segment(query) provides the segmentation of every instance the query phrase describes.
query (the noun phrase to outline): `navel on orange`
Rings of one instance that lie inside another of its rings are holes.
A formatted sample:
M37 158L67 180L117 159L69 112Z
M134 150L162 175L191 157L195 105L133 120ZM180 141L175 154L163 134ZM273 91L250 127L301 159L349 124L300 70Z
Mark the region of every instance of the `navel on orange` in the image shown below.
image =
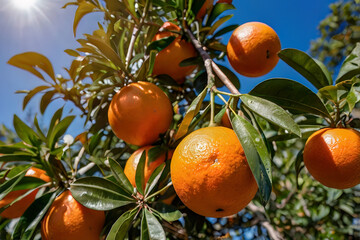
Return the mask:
M179 65L183 60L197 56L197 52L192 44L181 37L181 36L166 30L180 31L180 28L176 25L170 22L165 22L158 33L154 36L153 41L161 39L165 37L176 36L175 40L169 45L158 53L156 56L153 70L153 74L156 75L166 74L173 78L177 83L181 84L185 81L185 77L192 73L195 69L197 65L183 67Z
M58 196L50 207L47 213L41 223L41 235L43 240L86 240L99 240L102 229L105 222L105 213L102 211L98 211L86 208L74 199L69 190L65 190L60 196Z
M231 215L237 213L247 205L254 197L258 189L257 184L249 167L242 147L234 131L228 128L222 127L207 127L194 131L182 140L175 150L171 163L171 176L174 188L181 201L190 209L198 214L209 217L222 217Z
M163 91L153 83L147 82L135 82L124 87L117 93L114 96L109 107L108 114L108 121L115 135L119 138L130 144L141 146L152 144L159 139L159 135L165 133L168 129L172 121L173 112L171 102Z
M281 50L281 46L279 38L275 31L269 26L260 22L249 22L240 26L233 32L227 45L227 54L229 62L234 69L236 71L242 75L249 77L258 77L264 75L272 70L276 65L279 59L277 53Z
M38 189L32 192L28 195L7 208L1 213L0 212L0 216L5 218L12 219L17 218L23 215L27 208L34 202ZM9 204L22 195L23 195L28 191L30 191L28 189L25 189L21 190L16 190L12 191L5 196L1 201L0 199L0 208L5 206ZM29 177L33 177L41 179L46 182L50 182L51 178L47 176L45 171L34 167L32 167L27 171L25 176Z
M305 166L313 177L322 184L328 187L339 189L344 189L353 187L360 183L360 133L354 129L340 128L326 128L317 131L309 137L305 145L303 156Z

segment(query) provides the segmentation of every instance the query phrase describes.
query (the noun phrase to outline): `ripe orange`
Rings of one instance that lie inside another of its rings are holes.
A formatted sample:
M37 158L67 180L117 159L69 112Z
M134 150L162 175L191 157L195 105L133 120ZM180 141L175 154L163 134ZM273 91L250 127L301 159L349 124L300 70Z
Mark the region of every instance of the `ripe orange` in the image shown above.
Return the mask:
M198 20L202 20L202 19L205 15L208 9L212 7L214 0L206 0L199 11L198 12L196 16L197 21Z
M148 156L149 150L153 148L153 146L145 146L135 151L130 157L127 161L124 170L124 172L127 177L133 186L136 187L135 178L137 166L138 164L143 151L146 151L146 160L145 164L144 175L145 183L147 183L151 175L155 169L163 163L165 162L166 158L165 157L165 153L161 154L155 161L153 161L149 164L148 165L149 158ZM169 151L168 153L168 157L167 159L170 159L173 151Z
M360 134L357 130L342 128L326 128L317 131L309 137L305 145L303 156L305 166L313 177L322 184L328 187L339 189L351 188L360 183Z
M161 39L165 37L174 36L176 37L174 41L168 46L159 52L156 56L153 71L154 75L166 74L173 78L178 84L182 84L185 80L185 77L192 73L195 69L197 65L184 67L178 66L182 61L189 58L197 56L197 52L194 47L191 43L185 40L180 36L175 33L167 31L165 30L180 31L180 28L176 25L170 22L165 22L158 33L154 36L153 41Z
M196 213L209 217L222 217L231 215L237 213L247 205L254 197L258 189L257 184L249 167L242 147L234 131L225 127L208 127L196 130L182 140L175 150L171 163L171 176L174 188L181 201L189 208Z
M265 24L260 22L249 22L240 26L233 32L227 45L227 53L228 59L232 67L240 74L249 77L258 77L264 75L272 70L276 65L279 59L277 53L281 50L281 46L279 38L275 31L272 28Z
M79 240L83 239L90 240L99 240L102 229L105 222L105 213L102 211L98 211L86 208L74 199L69 190L67 190L57 197L50 207L47 213L41 223L41 235L43 240Z
M28 195L22 199L18 201L11 206L4 210L0 215L1 217L11 219L17 218L21 216L22 216L25 211L34 201L38 190L35 190ZM0 199L0 208L5 206L9 204L19 197L24 194L28 191L28 189L24 189L22 190L18 190L12 191L5 196L1 201ZM51 178L47 176L45 171L34 167L32 167L27 171L25 176L29 177L33 177L41 179L46 182L50 182Z
M128 143L135 145L142 146L154 143L159 137L159 135L165 133L169 127L172 121L172 114L173 114L171 102L163 91L153 83L147 82L135 82L124 87L117 93L114 96L109 107L108 114L108 120L111 127L116 136Z

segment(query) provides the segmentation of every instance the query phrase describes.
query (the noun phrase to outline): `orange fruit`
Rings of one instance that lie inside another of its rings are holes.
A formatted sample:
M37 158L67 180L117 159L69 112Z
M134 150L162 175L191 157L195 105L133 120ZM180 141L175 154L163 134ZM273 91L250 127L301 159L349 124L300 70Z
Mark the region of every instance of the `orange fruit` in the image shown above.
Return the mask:
M206 14L208 9L212 7L214 0L205 0L204 4L202 6L198 12L196 16L197 21L198 20L202 20L202 19L205 15Z
M17 218L23 215L23 214L30 205L34 202L38 189L37 189L22 199L18 201L11 206L7 208L1 213L0 214L1 217L11 219ZM0 208L5 206L9 204L22 195L29 191L28 189L25 189L21 190L16 190L12 191L5 196L1 201L0 199ZM34 167L32 167L27 171L25 176L29 177L33 177L41 179L46 182L50 182L51 178L47 176L45 171Z
M115 135L119 138L130 144L141 146L152 144L159 139L159 135L165 133L171 124L173 112L171 102L163 91L153 83L147 82L135 82L124 87L117 93L114 96L109 107L108 114L108 121Z
M135 151L129 158L126 163L124 170L124 172L127 177L133 186L136 187L135 178L137 166L138 164L143 151L146 151L146 160L145 164L144 175L145 183L147 183L151 175L155 169L163 163L164 163L166 159L165 157L166 156L165 152L159 156L156 160L152 161L150 164L148 163L149 159L148 154L150 149L154 147L155 146L145 146ZM172 151L171 149L168 153L168 157L167 159L170 159L172 155Z
M339 189L351 188L360 183L360 134L357 130L342 128L326 128L317 131L310 136L306 142L303 154L303 158L305 166L313 177L322 184L328 187Z
M190 209L196 213L205 216L218 218L235 214L245 207L254 197L258 189L257 184L249 167L242 147L234 131L225 127L209 127L196 130L184 138L176 148L170 165L171 176L174 188L181 201Z
M102 229L105 222L105 212L91 209L85 207L76 201L69 190L67 190L57 197L50 207L47 213L44 217L41 223L41 235L43 240L79 240L83 239L90 240L99 240Z
M227 53L228 59L232 67L240 74L249 77L258 77L264 75L272 70L276 65L279 59L277 53L281 50L281 46L279 38L275 31L269 26L260 22L248 22L235 29L231 36L227 45Z
M161 39L165 37L174 36L176 37L174 41L169 45L158 53L156 56L153 70L153 74L156 75L166 74L173 78L178 84L182 84L185 80L185 77L192 73L195 69L197 65L183 67L179 66L182 61L189 58L198 56L193 44L181 38L183 37L174 33L165 30L180 31L180 28L176 25L170 22L165 22L160 29L160 31L154 36L153 41Z

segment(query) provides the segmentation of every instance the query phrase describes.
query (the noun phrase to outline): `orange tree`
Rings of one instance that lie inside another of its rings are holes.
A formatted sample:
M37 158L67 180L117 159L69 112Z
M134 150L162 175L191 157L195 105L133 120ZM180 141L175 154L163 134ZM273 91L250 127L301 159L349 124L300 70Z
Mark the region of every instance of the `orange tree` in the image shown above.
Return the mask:
M68 135L63 136L74 119L74 115L63 116L63 108L57 110L46 128L40 126L35 116L32 129L15 115L13 124L19 141L0 144L1 163L0 201L13 191L28 190L0 208L1 213L11 208L35 191L37 196L13 227L11 219L1 218L0 232L5 239L32 239L41 231L43 239L103 238L108 239L191 239L243 236L244 232L239 227L257 226L257 235L264 235L274 239L293 238L344 238L353 234L349 227L355 215L353 208L358 200L351 195L351 188L343 191L323 187L306 173L302 173L304 141L313 133L323 128L351 128L356 122L350 114L359 101L360 45L356 47L345 60L335 81L322 63L295 49L280 49L279 38L268 25L258 32L257 23L251 23L244 34L239 34L238 25L220 27L233 16L224 14L235 7L229 1L220 1L213 6L209 1L166 0L115 1L81 0L64 5L75 5L74 34L80 20L88 13L103 11L105 23L99 29L79 40L80 48L64 50L75 58L67 69L68 77L56 75L50 61L44 56L34 52L21 53L11 58L8 63L28 71L41 79L45 83L27 92L23 102L24 109L34 95L41 94L40 111L44 112L51 101L58 98L72 102L86 120L86 130L74 139ZM242 40L250 54L251 71L263 74L270 71L279 58L299 72L318 90L317 94L294 80L280 78L265 80L248 93L239 93L240 81L231 69L219 64L225 57L229 48L234 69L241 69L237 54L241 54ZM47 182L26 175L31 166L44 170L51 181ZM351 152L360 148L354 140L349 151L331 155L351 155L356 163L360 159ZM346 173L353 181L350 187L360 181L355 173L358 168L347 167ZM233 31L233 40L227 45L221 42L221 35ZM334 146L342 151L342 145L325 141L322 152ZM182 46L189 46L189 55L176 49ZM230 120L227 125L233 129L220 127L222 119ZM166 64L163 70L160 66L154 72L156 64ZM129 171L123 169L128 161L131 165ZM187 69L174 73L168 69ZM337 174L330 173L330 177L336 180ZM225 85L229 91L218 90ZM248 212L240 211L246 204ZM329 172L327 166L323 166L323 172ZM174 161L170 159L175 148ZM170 179L173 174L175 187ZM188 68L194 70L188 76ZM208 216L228 218L215 219Z

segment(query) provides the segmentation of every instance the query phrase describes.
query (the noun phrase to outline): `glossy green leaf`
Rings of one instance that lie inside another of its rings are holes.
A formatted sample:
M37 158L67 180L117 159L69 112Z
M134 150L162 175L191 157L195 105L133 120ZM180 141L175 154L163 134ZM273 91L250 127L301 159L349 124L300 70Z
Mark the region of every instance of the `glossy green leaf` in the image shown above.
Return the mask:
M213 24L212 25L208 33L206 34L211 35L220 27L220 26L229 20L233 17L233 14L229 15L227 15L223 17L218 20Z
M204 99L207 94L207 88L205 88L193 101L190 105L176 133L174 139L177 140L187 134L189 127L192 121L195 116L200 110L202 103Z
M221 36L229 32L231 32L235 30L239 25L237 24L232 24L234 25L230 25L221 29L213 35L213 38L216 38Z
M57 195L57 191L45 194L39 198L34 201L28 208L21 217L15 228L15 229L12 235L12 239L17 240L28 240L33 239L33 236L36 230L38 225L55 199Z
M137 210L138 209L131 209L122 214L112 226L106 238L106 240L124 240L127 235L128 230L132 223L135 217Z
M73 23L73 33L75 37L76 35L76 30L79 23L82 18L87 14L93 12L96 8L97 7L90 2L86 1L82 1L78 3L78 7L75 13L75 15Z
M320 89L319 90L318 94L322 97L327 99L335 103L338 103L342 97L348 93L347 89L344 88L344 87L337 85L336 86L330 85L332 86L327 86Z
M240 98L245 106L258 115L262 117L272 123L290 132L295 134L301 138L301 134L299 126L295 122L289 113L277 105L267 100L254 96L247 94L243 94Z
M150 54L151 51L154 50L158 52L159 52L164 49L168 46L174 41L176 37L174 36L168 36L170 37L165 37L155 41L151 42L148 46L146 50L146 54Z
M48 129L48 134L49 136L51 132L52 132L54 127L61 119L63 111L63 107L62 107L58 109L54 114L51 119Z
M352 111L357 103L360 102L360 83L354 83L351 88L346 98L347 103L348 103L350 113Z
M26 52L24 53L18 54L12 57L8 62L8 64L9 64L27 71L33 74L46 82L47 82L43 75L36 69L40 69L44 71L48 76L52 78L53 81L55 81L55 75L52 64L51 63L48 58L38 53L34 52Z
M34 121L34 125L37 131L38 136L41 140L42 142L46 142L46 137L43 132L40 126L39 127L39 123L36 115L35 114Z
M218 16L227 10L232 10L236 8L233 5L225 3L217 3L213 8L207 21L206 22L206 26L211 26L212 24Z
M243 148L250 168L259 187L260 199L264 206L269 200L272 189L271 172L271 160L266 146L261 136L251 124L243 118L236 114L231 120L233 128L237 136L240 141Z
M132 197L118 185L108 180L98 177L86 177L77 180L71 184L70 190L74 198L83 205L91 209L106 211L130 204L135 202L136 200Z
M40 138L39 137L35 132L35 131L25 124L20 118L15 115L14 114L13 125L17 134L20 138L22 140L26 143L33 146L38 146L41 142Z
M51 87L47 86L39 86L35 88L28 92L28 94L24 97L23 104L23 110L25 109L29 101L38 93Z
M284 49L279 52L278 55L282 60L303 76L312 84L318 89L332 84L327 77L326 73L322 69L322 67L318 65L316 61L307 54L306 53L296 49L292 49L288 48L289 49Z
M179 220L182 216L182 214L175 206L169 205L160 202L156 204L156 210L154 210L160 217L166 221L171 222Z
M8 193L12 191L12 190L24 177L27 171L27 169L25 169L25 170L18 174L12 178L6 181L0 185L0 200L2 200Z
M149 179L147 183L146 184L145 192L146 196L151 193L151 192L154 188L158 182L165 168L165 163L163 163L154 170Z
M91 136L88 146L88 150L90 154L93 154L96 148L97 147L98 147L101 141L101 139L103 136L103 135L102 131L96 133L92 136Z
M144 207L144 212L148 229L149 237L150 240L166 240L166 236L161 224L151 212L145 208Z
M132 185L129 180L125 174L123 169L120 164L113 159L111 158L109 158L110 169L117 182L119 183L120 187L121 187L131 195L134 191L134 189Z
M351 79L353 77L360 74L360 43L357 43L356 46L350 54L351 55L347 56L342 65L336 80L336 83Z
M147 225L147 221L145 213L145 211L142 211L141 226L140 231L141 229L140 234L140 240L148 240L150 239L148 226Z
M109 43L104 40L94 36L85 34L89 42L90 43L98 48L103 55L118 67L124 71L126 71L125 65L124 64L121 60L119 56L114 50Z
M265 81L259 84L252 90L250 92L251 95L257 96L271 101L285 109L293 113L308 113L322 116L326 117L330 117L329 113L325 106L318 96L309 89L303 85L295 81L287 79L277 78L273 78Z
M143 151L140 158L136 168L135 179L136 187L138 192L144 196L145 182L145 174L144 169L145 171L146 155L146 151Z
M151 50L149 56L149 66L148 75L152 75L155 62L157 51L153 50Z
M52 148L53 150L55 144L58 140L66 131L69 126L72 122L74 120L75 116L67 116L54 126L53 130L49 136L48 137L48 145L52 151Z
M5 154L0 156L0 162L19 162L23 161L30 162L37 162L40 160L37 157L32 154L28 153L29 154L22 153L24 154L17 153L19 154Z

